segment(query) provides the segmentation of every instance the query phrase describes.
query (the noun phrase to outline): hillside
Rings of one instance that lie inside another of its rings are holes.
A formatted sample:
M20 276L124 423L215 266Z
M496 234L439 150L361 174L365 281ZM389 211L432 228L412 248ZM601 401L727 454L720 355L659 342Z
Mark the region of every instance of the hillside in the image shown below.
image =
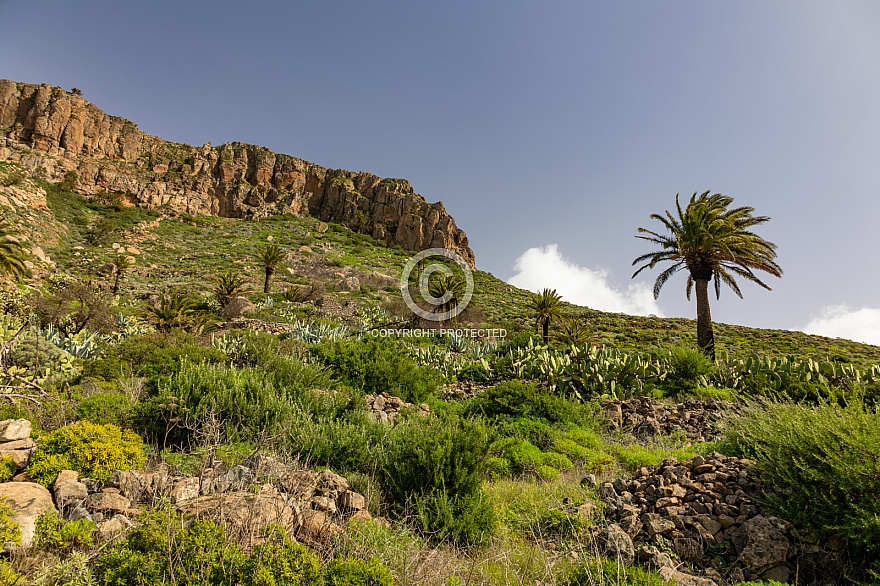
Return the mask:
M466 238L439 204L428 204L404 181L326 169L247 144L197 148L163 141L61 89L0 81L0 211L8 224L29 243L31 276L16 284L7 277L0 295L0 399L0 536L23 545L0 559L0 584L363 585L721 586L744 583L870 584L880 550L880 419L880 347L798 333L716 324L717 363L694 350L694 320L627 316L565 304L575 340L558 340L565 320L554 321L549 345L536 336L531 294L473 267L473 300L448 327L507 330L504 338L386 335L388 329L423 333L441 324L415 317L399 285L417 250L449 246L473 265ZM417 262L404 291L415 293Z

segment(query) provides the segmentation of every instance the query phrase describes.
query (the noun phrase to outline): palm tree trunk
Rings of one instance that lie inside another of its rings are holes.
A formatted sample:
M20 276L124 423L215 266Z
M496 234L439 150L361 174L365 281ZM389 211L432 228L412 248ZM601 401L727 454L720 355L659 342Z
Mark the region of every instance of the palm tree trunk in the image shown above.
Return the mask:
M270 283L272 276L274 272L274 269L267 267L265 270L264 291L263 289L264 294L268 295L270 290Z
M550 322L549 318L545 318L542 322L542 328L543 340L544 344L549 344L549 322Z
M696 296L697 304L697 340L699 348L711 359L715 360L715 347L709 301L708 289L709 279L695 279Z

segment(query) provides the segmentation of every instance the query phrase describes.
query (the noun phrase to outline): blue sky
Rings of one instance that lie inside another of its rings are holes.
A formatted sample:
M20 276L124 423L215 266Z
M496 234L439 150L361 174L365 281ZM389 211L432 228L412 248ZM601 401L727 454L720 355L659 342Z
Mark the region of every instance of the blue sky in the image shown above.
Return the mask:
M651 273L630 281L632 259L651 248L633 236L639 226L651 227L649 214L671 208L676 193L722 192L772 218L758 233L777 244L783 279L770 278L773 292L744 284L744 301L726 289L711 308L716 321L774 328L805 329L880 343L880 275L875 257L880 241L880 3L872 1L547 1L412 1L198 2L0 1L0 78L74 87L107 112L134 120L147 133L192 144L248 141L329 167L407 178L428 201L441 200L469 237L480 268L529 287L555 286L571 300L602 309L694 317L696 308L684 296L684 274L668 282L655 306L644 290L654 282Z

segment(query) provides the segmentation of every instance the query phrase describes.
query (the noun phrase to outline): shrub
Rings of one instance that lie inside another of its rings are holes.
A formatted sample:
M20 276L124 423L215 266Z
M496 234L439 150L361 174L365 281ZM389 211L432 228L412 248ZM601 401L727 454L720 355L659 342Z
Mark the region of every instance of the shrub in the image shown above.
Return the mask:
M546 481L552 481L557 479L560 475L560 471L556 468L548 465L543 464L537 467L537 473L540 478Z
M516 474L535 472L544 460L544 455L541 450L526 440L518 439L509 444L504 450L503 455L510 463L511 468Z
M591 419L591 408L581 403L554 395L530 382L515 379L503 382L489 389L473 403L471 409L491 418L510 419L529 418L542 420L550 424L559 424L582 425Z
M380 393L385 392L413 403L422 403L434 392L441 381L440 374L433 368L420 366L408 353L403 344L387 338L372 338L361 341L344 340L315 345L309 351L325 364L333 368L349 385L366 393Z
M91 521L84 519L69 522L65 522L55 509L49 509L38 517L35 524L35 541L37 546L46 549L57 552L69 552L75 548L88 547L94 547L92 535L96 525Z
M388 569L382 566L375 559L364 560L349 558L337 558L329 563L324 570L328 586L396 586L396 582Z
M569 469L573 466L572 461L566 456L560 453L554 452L544 452L543 464L554 467L559 470Z
M715 364L709 357L699 350L683 346L672 347L668 360L668 373L665 380L665 386L670 394L686 396L699 387L701 378L708 377L715 369Z
M852 550L867 560L880 558L880 412L876 407L868 408L856 400L842 406L825 401L813 406L780 402L771 402L761 405L751 402L739 416L727 420L725 436L734 453L754 459L758 470L765 480L780 488L784 494L770 499L770 505L792 522L816 529L823 533L838 532L848 539Z
M10 518L12 511L10 505L6 504L5 497L0 497L0 544L8 543L19 544L21 540L21 530L19 525Z
M102 424L124 425L128 422L132 405L131 400L127 395L117 392L101 392L82 399L76 407L76 413L80 419Z
M530 528L532 533L539 539L576 539L582 536L589 525L586 519L580 515L570 515L558 508L554 508L542 513Z
M487 476L491 479L495 479L512 475L512 469L509 461L506 458L492 457L487 459L486 463L487 469Z
M138 469L143 463L145 458L142 452L141 437L129 430L122 430L113 424L99 425L84 420L42 435L37 441L37 445L27 470L30 478L48 488L53 484L59 472L65 469L76 470L102 483L116 470Z
M232 430L237 430L247 437L256 437L264 430L270 433L291 418L293 405L275 384L273 375L267 371L247 368L242 369L214 364L194 364L183 362L179 371L166 382L161 383L159 396L164 398L164 402L156 405L171 404L176 398L176 404L185 407L195 422L202 421L210 410L215 410L218 417ZM169 412L170 419L181 416L173 412Z
M17 466L12 456L6 455L0 457L0 482L8 482L14 475L17 470Z
M287 443L289 450L307 461L317 465L327 466L336 470L360 472L366 474L373 474L376 470L385 442L386 426L372 419L364 412L353 413L341 418L328 414L314 415L298 409L288 424Z
M661 579L656 570L646 570L637 566L627 566L619 560L598 558L589 558L583 562L575 566L564 580L560 581L560 586L673 586L674 582L667 582Z
M435 539L451 539L462 545L482 545L496 533L497 525L491 506L484 497L480 484L487 471L486 462L491 442L488 430L476 420L450 417L446 419L415 419L407 421L393 429L383 460L382 471L392 507L398 512L404 512L408 506L416 509L423 530Z

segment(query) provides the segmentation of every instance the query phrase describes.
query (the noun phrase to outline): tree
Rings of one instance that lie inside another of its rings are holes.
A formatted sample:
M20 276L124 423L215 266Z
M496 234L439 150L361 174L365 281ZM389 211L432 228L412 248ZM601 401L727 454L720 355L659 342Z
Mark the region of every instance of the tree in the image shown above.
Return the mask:
M254 257L263 267L265 271L265 277L263 293L268 295L270 291L270 285L271 279L280 263L285 260L285 254L279 246L275 244L267 244L256 251Z
M535 294L528 304L528 308L535 312L536 322L537 326L541 327L543 340L545 344L549 344L549 326L550 322L562 316L562 297L554 290L545 288L541 293Z
M444 313L455 308L466 294L466 284L464 280L455 276L442 274L432 275L428 291L431 296L438 299L447 299L435 307L435 313Z
M768 290L772 289L755 275L754 271L759 270L781 278L782 270L776 262L776 245L756 235L750 229L769 220L767 216L753 216L754 209L750 207L728 208L734 198L718 194L710 195L707 191L699 195L694 193L684 211L676 194L677 218L667 210L665 216L651 213L650 218L660 221L669 233L662 234L640 227L637 232L648 234L635 236L661 246L659 250L639 256L632 262L633 266L646 262L633 274L633 278L647 268L653 269L658 262L670 261L674 263L657 276L653 289L654 299L658 298L662 286L677 271L686 269L689 273L686 285L687 300L691 299L691 291L696 285L697 317L697 342L701 350L711 358L715 357L714 339L708 295L709 282L714 281L716 298L720 298L721 283L727 284L741 299L742 294L735 279L738 275Z
M19 232L5 220L0 220L0 273L7 275L15 281L19 281L31 275L25 263L28 257L26 246L22 243Z
M234 297L244 295L247 291L245 284L245 280L230 269L229 271L215 277L215 286L213 292L217 301L221 307L225 307L230 300Z
M112 289L112 294L116 295L118 291L121 279L124 273L134 265L131 258L126 255L121 254L117 254L113 262L115 269L115 277Z

